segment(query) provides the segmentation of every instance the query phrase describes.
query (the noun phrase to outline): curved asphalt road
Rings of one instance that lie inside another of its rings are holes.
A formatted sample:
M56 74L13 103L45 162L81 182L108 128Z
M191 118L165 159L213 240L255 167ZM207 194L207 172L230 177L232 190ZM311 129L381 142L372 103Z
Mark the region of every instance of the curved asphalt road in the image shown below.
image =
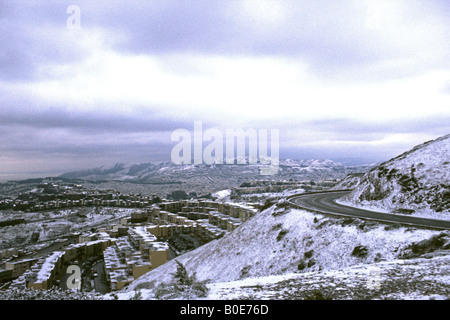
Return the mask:
M450 221L424 218L417 217L376 212L342 205L335 202L336 200L351 192L351 190L347 190L343 191L331 191L316 193L296 195L288 198L289 201L298 207L316 212L335 215L355 217L393 223L405 224L415 226L442 229L450 229Z

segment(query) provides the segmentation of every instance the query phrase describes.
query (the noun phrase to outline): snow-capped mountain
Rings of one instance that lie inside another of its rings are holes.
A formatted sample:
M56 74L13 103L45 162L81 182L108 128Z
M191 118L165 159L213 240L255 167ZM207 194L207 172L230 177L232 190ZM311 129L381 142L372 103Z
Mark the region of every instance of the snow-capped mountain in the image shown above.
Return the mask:
M382 164L366 173L359 184L345 200L346 202L354 205L371 207L390 212L447 219L450 214L450 134L422 144Z
M219 165L193 164L181 165L177 165L171 162L149 163L131 164L118 163L110 167L101 167L85 170L70 172L64 174L60 176L61 178L72 179L82 179L90 181L121 181L149 183L178 182L182 180L196 178L215 180L220 178L229 180L235 178L240 180L248 178L253 179L260 175L261 164L231 165L227 164ZM337 162L330 160L297 160L287 159L285 160L280 160L278 173L271 177L278 179L319 179L331 178L340 179L350 172L366 172L371 167L366 165L349 167ZM270 176L264 178L271 178Z

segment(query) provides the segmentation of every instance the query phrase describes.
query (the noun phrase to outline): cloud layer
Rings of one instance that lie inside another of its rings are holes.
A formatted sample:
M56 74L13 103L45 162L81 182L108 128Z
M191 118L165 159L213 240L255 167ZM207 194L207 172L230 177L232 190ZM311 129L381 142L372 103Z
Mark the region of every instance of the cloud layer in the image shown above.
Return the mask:
M1 174L44 172L61 172L119 161L136 161L169 160L171 147L170 133L177 128L192 130L194 121L202 121L207 127L226 128L275 128L280 130L280 155L298 158L317 157L365 162L383 161L419 143L448 133L450 120L450 25L448 18L450 7L446 1L350 1L313 0L209 1L76 1L28 1L0 1L0 150ZM79 28L69 28L68 19L74 17L66 10L74 3L80 10Z

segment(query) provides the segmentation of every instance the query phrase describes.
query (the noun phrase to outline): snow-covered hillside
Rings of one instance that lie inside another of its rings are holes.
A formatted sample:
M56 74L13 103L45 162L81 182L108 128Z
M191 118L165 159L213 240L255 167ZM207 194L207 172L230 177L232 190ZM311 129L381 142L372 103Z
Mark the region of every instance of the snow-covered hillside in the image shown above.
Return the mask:
M418 242L440 234L436 231L412 229L401 227L389 227L373 222L362 221L357 219L333 218L287 207L285 202L260 212L231 233L183 255L176 258L186 267L189 274L195 274L198 280L208 280L214 283L240 280L248 278L281 275L290 273L321 272L340 269L364 263L372 263L392 260L408 250L409 246L414 242ZM177 268L176 262L172 260L167 263L144 275L132 283L122 294L136 290L157 288L159 284L172 281Z
M352 193L341 202L358 206L364 206L390 212L402 214L410 214L444 219L448 219L450 215L450 134L420 145L407 152L382 164L366 173Z
M359 185L364 174L362 173L350 173L345 177L338 182L335 186L330 189L332 190L337 190L352 189Z
M252 278L230 282L214 283L209 285L210 292L206 299L221 300L242 300L251 299L255 300L268 299L281 300L304 299L362 300L379 299L408 300L423 300L427 299L448 300L449 270L450 255L426 259L421 258L406 260L385 261L371 264L360 264L341 269L322 272L292 273L283 275Z

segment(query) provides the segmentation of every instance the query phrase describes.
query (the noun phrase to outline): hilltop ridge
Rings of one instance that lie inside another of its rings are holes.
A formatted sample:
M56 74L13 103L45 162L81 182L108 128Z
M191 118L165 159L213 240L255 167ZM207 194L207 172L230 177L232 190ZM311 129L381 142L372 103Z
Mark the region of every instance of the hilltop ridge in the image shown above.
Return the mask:
M447 219L450 215L450 134L421 144L402 154L383 163L367 172L360 180L358 184L351 193L341 202L357 206L364 206L379 210L401 214L409 214L436 218Z

